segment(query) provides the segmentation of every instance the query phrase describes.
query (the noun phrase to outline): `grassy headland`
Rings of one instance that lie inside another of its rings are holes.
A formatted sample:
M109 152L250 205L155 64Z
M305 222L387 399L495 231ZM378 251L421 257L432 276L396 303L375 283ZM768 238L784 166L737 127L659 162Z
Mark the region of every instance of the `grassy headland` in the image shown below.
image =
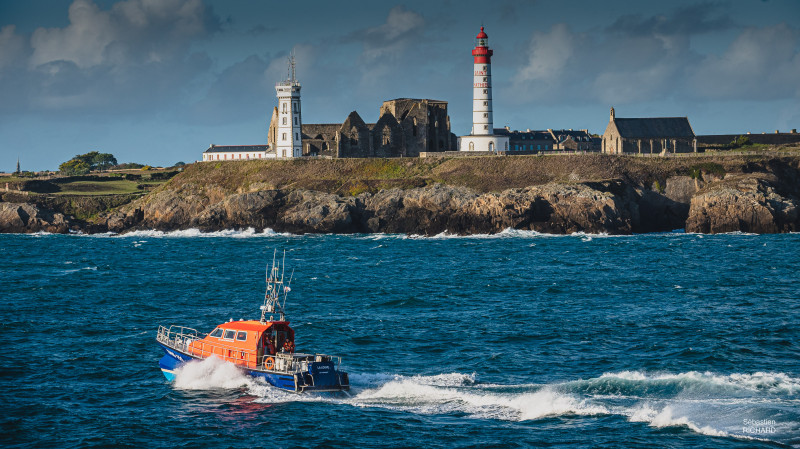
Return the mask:
M662 186L667 178L678 175L697 177L706 172L720 178L726 173L735 173L770 170L770 165L782 160L790 161L800 159L799 153L770 153L759 154L725 153L691 155L679 157L646 157L587 154L543 156L467 157L376 159L308 159L281 161L206 162L193 164L163 187L173 189L185 184L219 189L227 194L272 189L307 189L349 196L396 187L404 189L439 183L470 188L480 192L493 192L555 182L569 183L618 179L648 187L660 182Z

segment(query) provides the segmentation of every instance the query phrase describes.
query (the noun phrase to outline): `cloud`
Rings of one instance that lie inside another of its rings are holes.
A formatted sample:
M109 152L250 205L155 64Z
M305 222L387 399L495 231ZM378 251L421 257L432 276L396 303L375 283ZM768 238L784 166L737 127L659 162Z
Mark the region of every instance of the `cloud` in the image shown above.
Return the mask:
M359 58L359 66L362 70L361 85L362 89L372 89L381 85L385 85L385 80L396 72L404 69L403 65L414 58L406 58L407 52L417 44L421 44L424 38L425 26L425 20L422 15L403 6L396 6L389 11L386 22L378 26L364 29L350 34L342 40L347 43L361 43L363 50Z
M69 24L60 28L38 28L29 37L15 34L14 27L5 27L0 33L0 77L14 80L14 86L0 86L0 91L7 100L0 107L0 113L17 113L25 111L54 112L72 111L77 113L100 114L114 112L145 113L183 101L184 88L210 69L212 62L206 54L191 51L193 42L211 35L219 30L219 19L199 0L127 0L116 3L108 10L103 10L90 0L75 0L69 7Z
M699 99L727 100L756 99L776 99L800 96L800 34L797 28L784 24L765 27L740 29L737 37L717 54L710 52L700 53L691 46L693 37L714 30L735 30L728 16L715 14L716 9L707 4L677 10L671 14L646 17L631 15L621 17L608 28L574 33L567 24L555 24L547 32L534 32L522 53L526 56L516 69L509 89L501 93L510 101L518 103L533 102L555 105L567 102L579 102L583 104L619 104L666 100L695 101Z
M688 82L696 96L711 99L726 99L731 98L755 100L769 100L800 96L800 30L784 23L769 27L759 28L747 28L735 39L721 56L709 55L692 72Z

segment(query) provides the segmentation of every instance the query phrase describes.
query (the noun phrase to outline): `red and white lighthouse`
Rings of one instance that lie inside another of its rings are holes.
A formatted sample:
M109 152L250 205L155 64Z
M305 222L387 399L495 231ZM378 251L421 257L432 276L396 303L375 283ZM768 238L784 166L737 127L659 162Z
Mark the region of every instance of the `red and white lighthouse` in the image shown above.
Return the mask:
M508 136L494 136L493 121L491 67L491 59L493 52L488 46L488 36L484 31L483 25L476 37L476 47L471 51L474 59L473 68L473 91L472 128L469 136L463 136L459 138L459 151L487 151L492 152L508 150Z
M484 31L484 27L481 27L480 32L476 37L476 46L472 52L474 59L473 104L473 121L471 135L493 135L492 97L491 78L491 58L493 51L488 48L488 36Z

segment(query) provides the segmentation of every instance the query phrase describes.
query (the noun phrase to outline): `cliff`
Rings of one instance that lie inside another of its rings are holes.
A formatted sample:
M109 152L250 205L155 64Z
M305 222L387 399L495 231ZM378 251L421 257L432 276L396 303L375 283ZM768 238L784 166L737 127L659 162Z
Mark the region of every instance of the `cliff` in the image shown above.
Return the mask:
M65 214L66 228L100 231L124 232L135 229L171 230L197 228L204 231L250 228L299 233L365 233L382 232L432 235L444 232L466 234L499 232L506 228L527 229L550 233L578 232L624 234L685 229L690 232L785 232L800 229L800 156L779 155L660 158L641 158L595 155L412 159L361 159L229 162L196 164L144 197L76 224Z

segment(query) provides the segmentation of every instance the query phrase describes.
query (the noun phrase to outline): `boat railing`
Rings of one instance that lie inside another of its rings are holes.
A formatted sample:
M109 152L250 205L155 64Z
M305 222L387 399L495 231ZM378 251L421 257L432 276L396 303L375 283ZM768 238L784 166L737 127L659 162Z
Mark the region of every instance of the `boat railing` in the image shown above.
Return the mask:
M334 368L338 370L341 363L341 357L324 354L316 354L294 353L279 352L275 354L265 354L259 361L259 366L271 371L276 371L291 374L301 372L307 372L309 364L316 362L333 362Z
M341 363L341 357L324 354L317 354L278 352L274 354L264 354L260 356L253 351L244 350L240 347L219 342L211 342L204 339L207 334L202 334L195 329L182 326L159 326L156 340L165 345L182 352L201 358L215 356L225 361L250 368L261 369L289 374L307 371L309 363L318 362L333 362L336 370Z
M192 328L181 326L171 326L168 328L164 326L159 326L156 340L170 347L184 351L188 349L192 342L202 339L205 335Z

